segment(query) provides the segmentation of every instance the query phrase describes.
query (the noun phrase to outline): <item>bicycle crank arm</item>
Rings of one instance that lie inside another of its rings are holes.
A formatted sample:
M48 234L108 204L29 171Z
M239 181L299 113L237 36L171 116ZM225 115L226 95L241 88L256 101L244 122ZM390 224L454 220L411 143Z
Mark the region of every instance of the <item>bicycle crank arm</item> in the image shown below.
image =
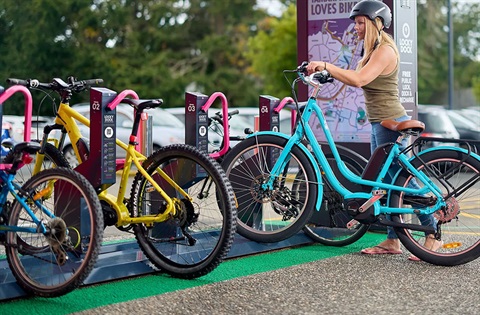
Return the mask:
M435 233L435 229L433 227L425 226L414 224L401 223L392 221L387 219L383 216L380 216L377 223L382 225L394 227L404 228L419 231L425 232L428 234L433 234Z

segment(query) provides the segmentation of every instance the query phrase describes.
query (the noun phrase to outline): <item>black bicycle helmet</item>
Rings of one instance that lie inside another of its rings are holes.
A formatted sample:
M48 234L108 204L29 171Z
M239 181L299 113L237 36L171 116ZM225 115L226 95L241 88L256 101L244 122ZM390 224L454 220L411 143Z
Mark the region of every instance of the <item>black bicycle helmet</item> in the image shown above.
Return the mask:
M354 19L357 16L364 16L368 17L372 21L377 17L381 18L382 21L385 28L389 28L391 24L392 18L391 10L386 4L381 1L377 0L362 0L355 5L352 10L350 14L350 19Z

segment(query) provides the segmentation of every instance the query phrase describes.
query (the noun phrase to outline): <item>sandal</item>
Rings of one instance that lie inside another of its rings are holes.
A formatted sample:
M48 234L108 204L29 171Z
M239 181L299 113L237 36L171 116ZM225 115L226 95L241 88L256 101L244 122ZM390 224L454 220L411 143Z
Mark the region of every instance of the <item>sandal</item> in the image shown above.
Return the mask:
M385 254L400 254L404 253L400 250L390 249L389 248L378 245L375 246L370 248L368 248L361 250L361 253L364 254L372 255Z

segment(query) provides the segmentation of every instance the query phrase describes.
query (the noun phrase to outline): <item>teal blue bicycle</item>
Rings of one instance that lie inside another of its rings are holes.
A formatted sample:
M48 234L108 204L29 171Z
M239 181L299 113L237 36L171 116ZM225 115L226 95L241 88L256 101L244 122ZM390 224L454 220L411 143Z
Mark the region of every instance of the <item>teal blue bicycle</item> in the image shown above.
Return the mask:
M362 173L354 172L339 154L323 113L316 101L323 84L334 81L326 70L307 76L305 62L296 69L283 72L297 74L291 85L296 103L295 86L299 81L310 86L310 96L304 108L298 108L299 116L295 132L292 136L274 132L260 132L250 135L234 147L227 155L222 164L235 192L238 203L237 216L237 229L254 240L261 242L274 242L288 238L303 229L307 234L328 245L346 245L354 242L366 233L370 225L375 224L393 227L405 248L420 259L432 264L450 266L466 263L480 257L480 156L472 151L468 142L461 144L465 149L447 144L427 149L422 149L427 141L443 142L443 139L418 137L407 148L401 147L401 141L420 134L425 126L421 121L411 120L398 123L392 120L381 122L384 127L397 131L401 134L397 141L380 146L373 154ZM328 147L330 154L326 156L308 123L312 114L316 114L327 141L323 145ZM425 239L433 235L442 245L436 252L424 247ZM424 226L417 217L422 214L435 216L436 226ZM331 200L337 200L334 207L321 207L325 192ZM397 169L391 180L386 180L388 171ZM315 213L319 220L311 221L312 213L321 209L323 213Z

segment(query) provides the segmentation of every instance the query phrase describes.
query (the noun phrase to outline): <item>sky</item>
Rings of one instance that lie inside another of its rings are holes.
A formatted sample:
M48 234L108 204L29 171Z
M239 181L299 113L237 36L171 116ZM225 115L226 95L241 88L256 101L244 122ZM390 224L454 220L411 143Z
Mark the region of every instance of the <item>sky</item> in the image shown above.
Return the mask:
M267 9L267 12L272 15L277 17L281 16L282 13L285 8L278 0L258 0L257 2L259 7ZM478 1L480 0L475 0Z

